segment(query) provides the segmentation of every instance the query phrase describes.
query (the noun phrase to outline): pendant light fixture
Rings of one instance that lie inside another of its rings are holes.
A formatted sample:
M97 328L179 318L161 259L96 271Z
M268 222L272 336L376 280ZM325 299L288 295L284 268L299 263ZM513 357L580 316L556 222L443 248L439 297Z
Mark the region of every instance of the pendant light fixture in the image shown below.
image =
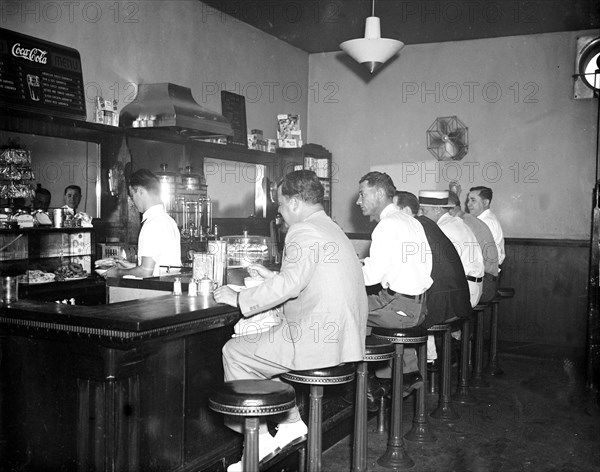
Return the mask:
M359 63L365 65L369 70L372 73L380 66L386 62L401 49L405 45L400 41L389 39L381 38L380 19L374 15L374 8L375 0L372 1L372 15L366 19L365 32L365 37L360 39L349 40L340 44L340 48Z

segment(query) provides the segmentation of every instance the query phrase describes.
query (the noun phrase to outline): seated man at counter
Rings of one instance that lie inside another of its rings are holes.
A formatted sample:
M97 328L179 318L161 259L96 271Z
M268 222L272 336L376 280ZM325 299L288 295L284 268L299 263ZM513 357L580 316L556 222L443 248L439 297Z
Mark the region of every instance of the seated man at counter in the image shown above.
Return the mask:
M425 216L420 215L420 205L416 195L405 191L397 191L394 201L399 208L406 213L416 218L423 227L432 252L432 270L431 275L433 282L427 292L427 316L422 327L429 328L434 325L451 319L467 317L471 313L470 294L462 263L454 245L435 222ZM428 360L432 361L437 358L437 352L433 335L428 335Z
M449 200L449 190L424 190L419 192L419 203L425 217L435 222L454 245L459 255L468 284L470 295L470 302L472 307L476 306L481 298L484 269L483 255L480 245L472 231L459 217L453 216L448 212L455 206Z
M497 247L498 255L498 264L501 266L505 258L505 249L503 231L499 221L495 214L491 211L490 207L493 195L492 189L482 186L471 187L468 195L466 204L468 212L482 221L488 226L491 231Z
M449 191L449 202L455 206L449 210L451 215L460 217L464 222L473 232L481 248L484 261L484 275L480 303L486 303L493 299L496 293L497 289L499 270L499 263L498 252L492 232L484 222L470 213L466 213L461 209L459 196L455 192Z
M248 268L265 279L262 284L237 293L225 285L215 290L214 297L217 302L239 307L245 318L283 304L283 308L279 323L257 336L239 336L228 341L223 348L224 381L247 379L270 379L288 371L331 367L343 363L363 360L367 315L367 298L360 264L352 244L342 230L326 214L323 208L324 189L314 171L301 170L288 173L278 185L279 212L288 228L280 273L275 273L259 265L252 265ZM308 429L295 408L281 418L275 437L270 436L265 422L261 423L259 438L259 460L266 460L285 447L304 438ZM228 471L241 471L242 462L229 465ZM239 427L228 419L227 425L240 433Z
M426 292L432 284L431 272L432 268L431 250L422 226L411 216L402 211L392 202L396 192L395 186L389 175L374 171L363 176L359 182L359 196L356 204L360 206L363 214L378 222L372 233L369 256L364 259L363 270L365 285L370 286L380 284L381 290L368 296L369 310L368 325L372 327L394 328L403 329L417 326L423 323L427 312ZM404 395L421 386L423 381L418 369L417 355L414 349L405 349L404 358ZM390 366L376 370L380 379L388 379L392 376ZM387 380L381 384L388 384Z
M176 223L166 212L160 196L160 182L157 176L147 169L140 169L132 174L128 182L129 195L138 211L143 214L140 232L138 238L138 266L131 268L120 262L106 272L105 277L117 277L127 275L142 277L159 276L161 266L181 267L181 257L180 233Z

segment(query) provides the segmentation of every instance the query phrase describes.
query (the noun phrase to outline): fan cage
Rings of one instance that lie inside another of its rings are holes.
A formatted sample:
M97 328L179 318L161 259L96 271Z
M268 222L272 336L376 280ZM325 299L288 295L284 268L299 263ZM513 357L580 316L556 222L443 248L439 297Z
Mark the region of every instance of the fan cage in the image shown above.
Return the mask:
M428 129L426 133L427 137L427 148L434 157L439 161L454 161L463 159L468 151L468 129L464 123L456 116L450 116L446 117L438 117ZM444 137L451 133L459 132L460 139L450 140L451 144L444 141Z

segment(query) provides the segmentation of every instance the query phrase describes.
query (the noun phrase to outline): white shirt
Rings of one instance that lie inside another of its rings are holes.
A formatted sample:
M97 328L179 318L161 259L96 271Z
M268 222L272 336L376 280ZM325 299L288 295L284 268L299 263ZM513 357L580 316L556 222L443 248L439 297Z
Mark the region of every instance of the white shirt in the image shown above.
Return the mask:
M140 265L142 261L142 257L151 257L155 262L153 276L158 276L160 273L160 266L172 266L181 267L181 261L180 232L174 220L165 212L163 204L159 204L151 207L144 212L142 220L142 225L138 239L138 264Z
M497 247L498 255L498 262L500 266L505 258L505 249L503 233L501 226L496 216L490 209L487 209L481 213L478 218L486 223L490 229L494 238Z
M484 261L482 251L478 241L473 232L464 222L460 217L450 215L449 213L445 213L439 219L437 223L440 228L454 245L460 257L466 276L471 276L477 278L482 278L484 274ZM470 302L473 307L478 303L481 297L482 289L482 282L468 281L470 293Z
M390 204L382 211L379 222L373 231L369 257L364 259L363 274L367 286L381 283L383 288L389 288L396 292L408 295L419 295L425 292L433 282L430 275L432 267L432 255L430 247L421 224L414 218L401 211L396 205Z

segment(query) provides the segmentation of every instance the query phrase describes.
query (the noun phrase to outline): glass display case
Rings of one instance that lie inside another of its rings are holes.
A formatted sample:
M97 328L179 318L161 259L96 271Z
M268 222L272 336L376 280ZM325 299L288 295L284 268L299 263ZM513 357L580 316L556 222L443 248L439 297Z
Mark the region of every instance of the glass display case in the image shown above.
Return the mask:
M22 275L21 284L35 284L66 280L84 279L94 274L92 270L95 257L94 228L60 228L32 228L0 229L0 274L5 275ZM42 274L54 274L54 277L47 275Z

